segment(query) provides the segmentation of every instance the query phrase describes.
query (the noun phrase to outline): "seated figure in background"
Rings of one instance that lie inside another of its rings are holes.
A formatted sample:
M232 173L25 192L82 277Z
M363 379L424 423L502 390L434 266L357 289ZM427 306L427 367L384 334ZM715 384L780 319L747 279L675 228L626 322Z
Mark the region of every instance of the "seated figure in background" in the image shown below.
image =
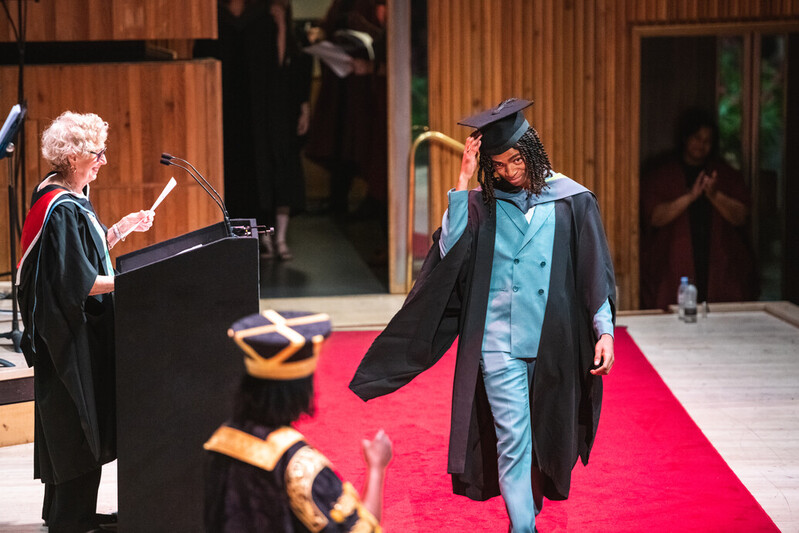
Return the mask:
M665 308L676 302L676 292L682 275L689 277L698 289L698 301L720 302L754 300L758 293L753 259L746 232L751 199L741 174L718 157L718 130L713 116L701 110L693 109L685 113L680 124L678 150L670 159L644 176L641 188L642 235L641 244L641 304L643 308Z
M361 442L367 470L362 500L351 484L340 479L325 456L307 443L301 434L290 426L305 413L313 414L313 377L321 344L332 328L327 315L292 312L280 313L270 310L260 315L252 315L235 322L228 333L244 352L247 373L243 378L235 400L233 417L217 430L204 446L211 454L206 476L205 522L208 532L232 532L379 531L385 471L392 455L392 443L381 429L373 439Z

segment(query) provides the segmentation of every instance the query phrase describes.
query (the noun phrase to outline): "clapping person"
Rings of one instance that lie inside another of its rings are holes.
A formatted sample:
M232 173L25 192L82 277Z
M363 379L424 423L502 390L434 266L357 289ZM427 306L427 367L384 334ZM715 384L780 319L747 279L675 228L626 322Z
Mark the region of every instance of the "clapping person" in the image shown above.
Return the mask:
M669 159L644 176L641 189L642 232L641 249L641 276L642 308L664 308L673 303L681 276L688 276L698 288L698 301L721 302L754 300L758 291L753 255L747 237L751 197L741 174L718 157L718 128L712 116L701 109L690 109L681 116L677 149Z
M229 334L244 353L246 370L235 399L233 414L213 435L205 445L209 458L206 480L205 525L208 532L240 532L244 531L289 532L323 531L328 532L365 532L380 531L385 470L392 456L392 443L382 429L371 439L360 443L368 470L361 497L351 484L340 479L325 456L311 445L292 426L302 415L314 412L313 378L321 345L331 328L328 315L267 310L262 314L245 317L232 325Z

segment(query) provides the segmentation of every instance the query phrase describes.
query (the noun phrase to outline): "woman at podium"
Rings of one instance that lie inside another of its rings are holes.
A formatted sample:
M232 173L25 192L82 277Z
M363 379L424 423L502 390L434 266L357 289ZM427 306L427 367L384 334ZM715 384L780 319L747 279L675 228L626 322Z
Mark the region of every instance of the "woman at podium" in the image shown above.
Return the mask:
M109 250L130 231L146 231L152 226L154 213L148 210L129 214L107 229L99 219L89 199L89 185L107 162L106 147L108 124L95 114L79 114L67 111L52 122L42 135L42 154L53 169L35 188L22 233L21 254L17 280L24 329L22 347L27 363L34 368L35 410L34 476L46 484L42 516L51 531L87 531L108 520L95 512L102 465L115 459L114 321L113 306L114 275Z

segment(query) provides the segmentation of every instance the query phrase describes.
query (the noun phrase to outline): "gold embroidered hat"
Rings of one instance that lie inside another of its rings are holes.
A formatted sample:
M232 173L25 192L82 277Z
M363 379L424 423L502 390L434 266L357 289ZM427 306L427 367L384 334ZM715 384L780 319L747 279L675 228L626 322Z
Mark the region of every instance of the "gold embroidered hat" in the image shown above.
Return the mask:
M276 380L289 380L300 379L311 375L315 370L319 352L323 341L332 332L329 316L323 313L316 314L298 311L282 312L267 310L259 314L253 314L236 321L228 331L229 335L245 353L245 365L248 374L256 378Z

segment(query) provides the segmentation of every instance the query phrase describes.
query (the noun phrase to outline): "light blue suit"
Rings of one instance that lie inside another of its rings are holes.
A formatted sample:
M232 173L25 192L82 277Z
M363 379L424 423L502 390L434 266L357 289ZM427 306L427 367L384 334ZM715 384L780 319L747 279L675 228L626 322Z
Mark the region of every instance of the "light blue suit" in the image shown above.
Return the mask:
M482 348L481 368L497 436L499 482L514 532L533 532L536 514L540 511L541 498L533 495L532 476L532 428L529 399L548 295L555 230L555 201L534 204L525 191L511 194L496 190L496 232L488 301ZM468 215L468 191L452 191L448 193L449 207L444 216L440 244L442 258L458 240L465 229ZM605 333L614 334L610 304L607 300L594 316L594 327L597 338Z

